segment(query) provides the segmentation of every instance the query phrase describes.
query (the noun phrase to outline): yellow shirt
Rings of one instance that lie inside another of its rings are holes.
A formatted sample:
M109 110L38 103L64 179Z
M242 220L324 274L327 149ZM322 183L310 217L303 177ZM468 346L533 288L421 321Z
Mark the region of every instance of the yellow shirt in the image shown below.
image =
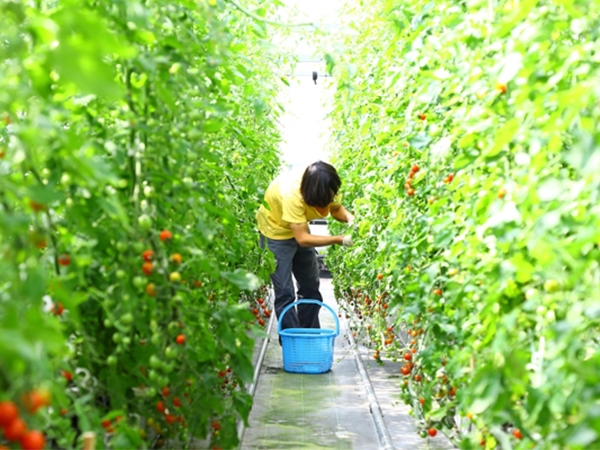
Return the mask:
M300 188L303 172L295 174L285 173L280 175L271 182L265 194L265 201L269 207L269 210L262 204L256 215L259 231L265 236L271 239L279 240L294 238L290 223L306 223L312 220L329 216L331 210L336 211L341 205L341 194L337 194L333 201L325 208L315 208L306 204L301 196Z

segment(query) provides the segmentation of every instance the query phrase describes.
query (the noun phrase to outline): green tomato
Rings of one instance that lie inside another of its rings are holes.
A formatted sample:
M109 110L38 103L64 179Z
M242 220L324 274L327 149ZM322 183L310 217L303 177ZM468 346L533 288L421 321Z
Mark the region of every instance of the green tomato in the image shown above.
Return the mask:
M177 358L178 354L177 349L174 348L174 347L168 346L165 351L165 355L167 358L172 360Z
M168 364L164 364L163 367L164 372L167 374L171 373L174 369L174 364L172 363L166 363Z
M148 373L148 376L150 380L154 381L158 381L159 377L159 375L157 371L151 369Z
M168 330L172 332L177 332L175 331L179 330L179 326L178 322L173 321L168 324Z
M136 288L141 289L145 287L146 285L146 279L140 276L137 276L133 278L133 283Z
M112 327L112 323L110 319L106 318L104 321L104 324L105 328L109 328Z
M121 334L117 332L115 333L114 333L112 338L114 343L118 343L117 344L121 343L123 338Z
M120 269L118 270L117 270L115 274L117 278L117 279L121 280L125 278L127 274L124 270Z
M544 290L549 293L551 293L556 292L560 290L560 285L558 281L553 279L548 279L544 284Z
M152 219L146 214L142 214L138 219L138 223L141 228L146 231L150 230L152 226Z
M157 356L153 355L150 358L149 362L151 367L155 369L157 369L161 368L163 364L162 362Z
M127 251L128 247L127 243L126 243L122 241L118 241L116 245L117 250L122 253L126 251Z
M107 362L106 360L108 366L112 367L116 366L117 362L117 357L113 355L111 355L107 358Z
M153 187L148 185L146 186L145 186L143 191L145 196L148 198L153 198L155 195L155 191Z
M151 398L155 397L157 394L157 392L155 388L151 387L152 388L147 388L146 392L145 393L146 397Z
M133 322L134 318L132 314L131 313L127 313L120 317L120 319L121 323L125 325L129 325Z
M158 324L157 324L156 320L152 319L150 322L150 327L151 331L155 332L158 328Z
M122 340L122 344L125 346L129 346L131 343L131 338L127 336L124 336Z
M140 252L141 254L144 250L144 245L142 242L138 241L134 242L133 245L132 244L134 251L139 254Z
M151 343L156 346L158 346L159 345L161 341L161 337L159 334L155 333L156 334L153 334L151 338Z
M538 293L537 289L533 288L531 288L526 291L525 296L527 300L534 298Z
M61 175L60 183L62 186L67 187L71 184L71 178L69 174L67 173L63 173L62 177Z

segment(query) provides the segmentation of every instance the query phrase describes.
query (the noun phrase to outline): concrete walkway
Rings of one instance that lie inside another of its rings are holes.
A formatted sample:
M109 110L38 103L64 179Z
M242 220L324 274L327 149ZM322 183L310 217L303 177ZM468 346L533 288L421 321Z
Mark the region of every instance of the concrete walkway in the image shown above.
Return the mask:
M407 407L399 399L399 370L391 362L382 367L368 363L368 349L358 347L356 353L364 355L355 361L355 352L346 338L345 320L340 320L341 333L335 340L334 359L331 372L319 375L291 374L283 371L282 351L278 342L277 327L273 324L268 345L258 381L254 393L254 403L249 420L249 427L244 430L241 449L399 449L451 449L455 448L442 436L425 439L419 437ZM322 278L321 291L327 304L336 310L332 281ZM322 327L335 329L334 319L329 311L322 307L320 316ZM369 364L367 379L359 370L363 365L361 359Z

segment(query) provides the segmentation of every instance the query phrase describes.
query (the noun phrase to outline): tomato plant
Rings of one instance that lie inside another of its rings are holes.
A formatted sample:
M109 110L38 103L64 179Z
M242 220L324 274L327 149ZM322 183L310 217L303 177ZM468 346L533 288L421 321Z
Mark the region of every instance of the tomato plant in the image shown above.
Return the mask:
M216 447L233 448L237 442L236 423L247 418L251 400L242 387L252 381L252 340L265 320L255 322L248 308L267 293L263 285L274 265L273 258L259 247L253 219L266 185L278 168L277 94L281 81L277 73L287 57L270 45L270 30L259 19L270 11L261 2L250 0L245 5L260 11L250 15L229 2L209 0L168 2L43 0L0 3L0 26L2 30L0 82L0 400L0 421L7 422L2 439L22 439L31 447L75 448L84 431L96 431L110 448L149 448L165 441L180 442L208 438ZM170 397L161 400L159 391L169 385ZM13 403L21 415L11 420ZM211 425L221 424L217 434Z
M583 448L600 445L597 414L600 356L598 352L600 255L600 211L598 204L600 163L599 92L595 87L600 68L597 55L600 3L596 1L546 1L367 0L348 8L352 33L341 34L341 47L352 51L331 52L337 86L332 115L335 161L344 181L345 200L357 218L353 249L331 249L327 257L336 281L336 293L360 340L374 350L374 358L413 356L402 368L402 398L412 406L420 429L441 431L464 448L496 448ZM391 345L387 329L391 324L398 332ZM385 280L374 282L378 273L386 273Z

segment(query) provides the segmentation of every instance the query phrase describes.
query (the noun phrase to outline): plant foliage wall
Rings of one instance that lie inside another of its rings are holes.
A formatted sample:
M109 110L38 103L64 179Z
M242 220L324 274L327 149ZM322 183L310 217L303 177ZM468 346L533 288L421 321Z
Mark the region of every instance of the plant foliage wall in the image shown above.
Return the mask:
M97 448L139 448L161 445L166 441L210 437L215 448L232 448L237 441L236 422L248 416L251 400L242 387L252 380L253 338L270 313L261 288L273 266L273 260L259 248L253 217L268 181L278 168L277 90L281 84L277 72L288 59L272 46L265 23L250 17L231 2L212 0L188 1L52 1L0 1L0 353L0 425L17 424L0 439L14 443L27 438L28 448L74 448L80 446L82 431L98 432ZM269 11L257 2L245 2L259 18Z
M442 430L463 448L503 448L576 449L599 445L600 354L598 350L600 306L600 175L599 1L539 1L373 0L349 8L352 18L343 37L344 51L333 55L337 80L333 142L344 183L346 201L357 217L356 246L350 251L332 250L327 264L334 270L338 291L360 337L373 348L376 360L386 356L402 359L402 398L412 406L421 430Z

